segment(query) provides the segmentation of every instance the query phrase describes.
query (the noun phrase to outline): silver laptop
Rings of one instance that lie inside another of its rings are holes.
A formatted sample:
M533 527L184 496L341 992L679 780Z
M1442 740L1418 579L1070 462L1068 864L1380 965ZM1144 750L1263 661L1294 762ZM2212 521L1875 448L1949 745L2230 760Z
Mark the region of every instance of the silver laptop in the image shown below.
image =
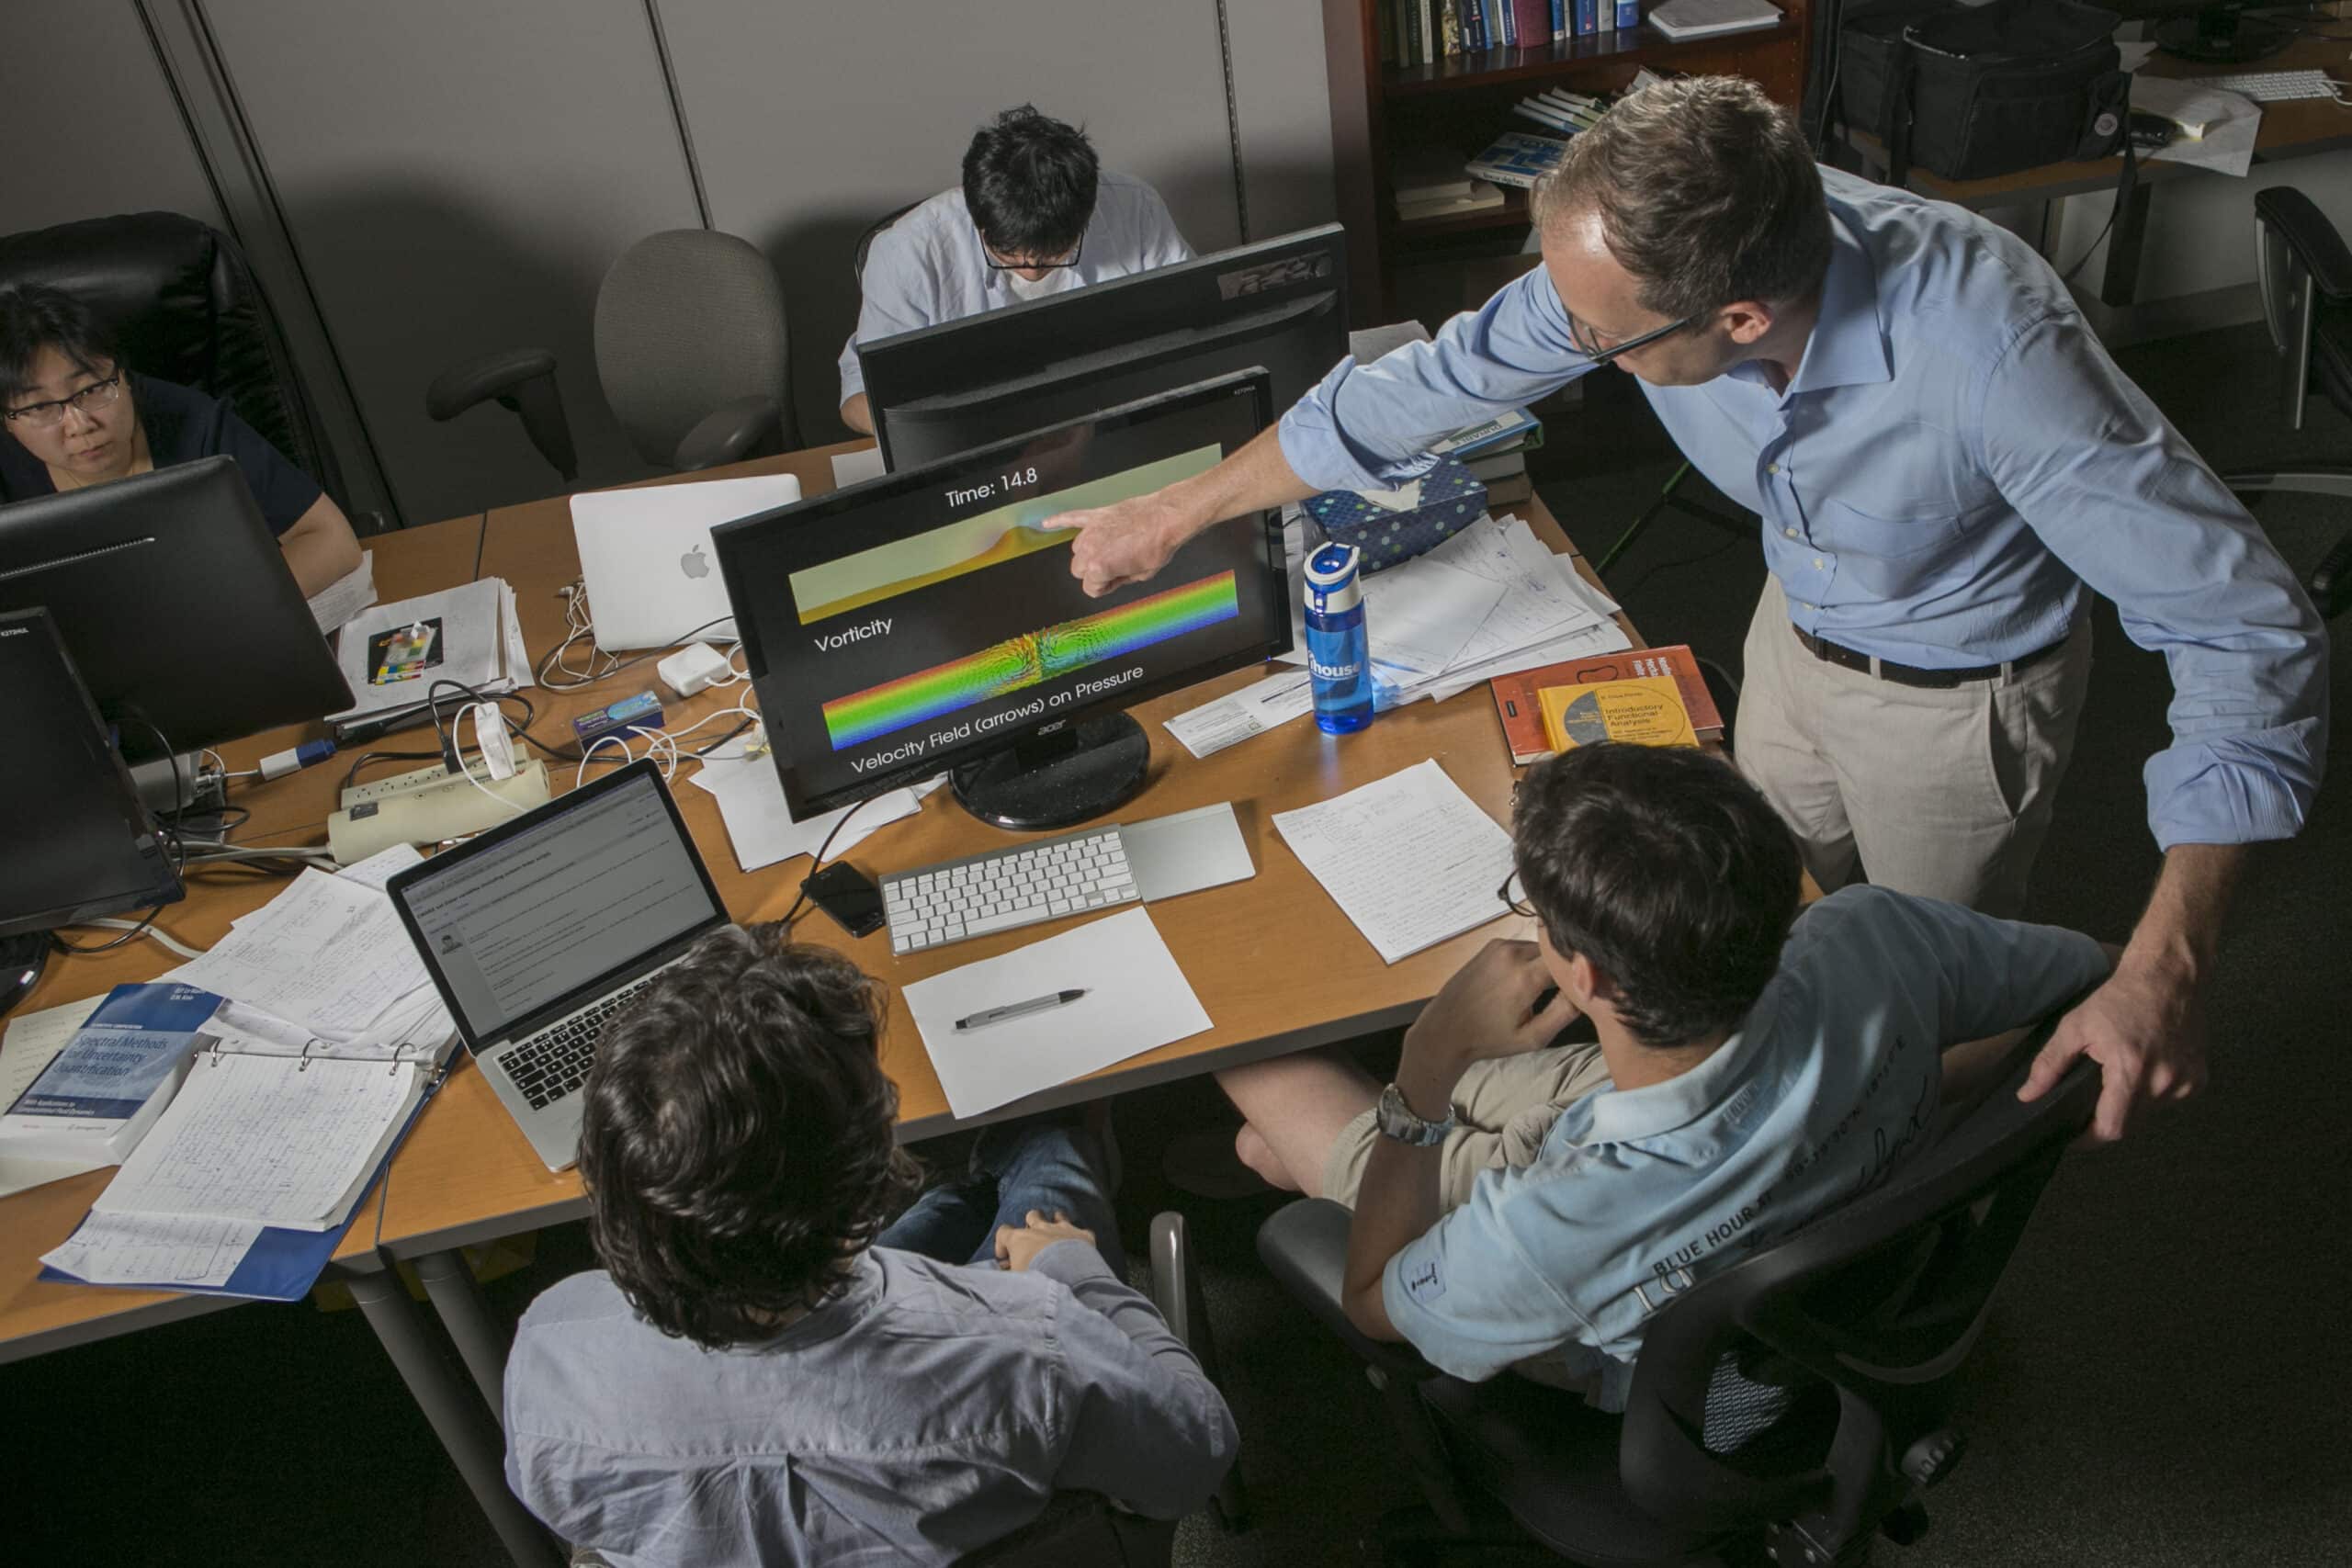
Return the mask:
M797 477L782 474L662 485L578 494L571 499L575 539L598 649L608 652L667 647L695 640L733 640L732 610L711 548L712 526L799 502L803 495Z
M640 760L394 876L387 889L436 987L492 1089L551 1171L575 1163L584 1081L602 1027L701 935L729 920L713 883L654 764Z

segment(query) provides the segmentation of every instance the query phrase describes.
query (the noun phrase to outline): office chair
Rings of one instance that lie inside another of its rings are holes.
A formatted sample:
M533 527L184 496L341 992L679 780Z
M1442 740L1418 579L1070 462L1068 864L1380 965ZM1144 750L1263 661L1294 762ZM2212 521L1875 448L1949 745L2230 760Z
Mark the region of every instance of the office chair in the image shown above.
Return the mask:
M964 1560L967 1568L1061 1568L1082 1563L1091 1568L1169 1568L1178 1521L1148 1519L1122 1509L1097 1494L1061 1493L1029 1524ZM1150 1225L1151 1297L1173 1333L1192 1349L1213 1382L1218 1372L1184 1218L1173 1211L1156 1213ZM1246 1506L1237 1465L1227 1472L1211 1502L1222 1528L1233 1531L1246 1527ZM604 1568L606 1560L592 1550L580 1547L571 1556L575 1568Z
M643 461L682 472L695 471L797 446L799 436L788 383L788 340L784 299L773 267L757 247L731 234L679 229L649 235L624 253L601 281L594 314L594 353L605 398ZM548 349L520 348L491 353L450 367L426 391L426 412L443 423L488 400L516 413L532 443L568 485L578 482L580 464L555 375L557 357Z
M126 364L141 374L198 389L230 404L243 420L312 478L364 531L314 405L295 369L283 330L243 254L229 236L192 218L167 212L145 212L93 219L0 237L0 288L30 282L56 288L81 299L119 340Z
M872 244L877 237L921 203L905 204L875 222L859 238L854 253L854 276L861 283Z
M1340 1305L1349 1211L1325 1200L1297 1201L1276 1213L1260 1231L1260 1253L1283 1284L1363 1359L1427 1502L1383 1519L1378 1541L1388 1564L1435 1562L1451 1548L1539 1547L1566 1561L1620 1568L1775 1562L1783 1568L1843 1568L1866 1562L1875 1534L1908 1543L1928 1527L1918 1495L1951 1470L1963 1444L1949 1419L1959 1375L1984 1323L1991 1294L2064 1148L2087 1123L2099 1089L2096 1066L2082 1062L2043 1100L2019 1105L2013 1093L2023 1069L1887 1183L1669 1300L1649 1325L1622 1419L1509 1373L1475 1385L1437 1372L1406 1346L1371 1341L1356 1332Z
M2335 226L2307 196L2290 186L2274 186L2256 193L2257 276L2267 323L2281 357L2288 427L2301 430L2309 394L2315 389L2342 413L2352 418L2352 253ZM2352 500L2352 463L2298 461L2221 476L2225 483L2241 494L2279 491L2312 493ZM2324 617L2333 617L2352 604L2352 531L2347 531L2305 580Z

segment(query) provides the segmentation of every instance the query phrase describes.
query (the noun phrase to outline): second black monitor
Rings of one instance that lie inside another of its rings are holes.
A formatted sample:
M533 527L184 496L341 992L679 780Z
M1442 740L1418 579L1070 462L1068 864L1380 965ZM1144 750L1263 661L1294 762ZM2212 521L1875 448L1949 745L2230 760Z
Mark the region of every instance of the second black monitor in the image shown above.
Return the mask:
M1313 387L1347 352L1343 230L1333 224L858 345L859 357L882 455L895 472L1243 368L1263 367L1270 374L1274 409L1284 409Z

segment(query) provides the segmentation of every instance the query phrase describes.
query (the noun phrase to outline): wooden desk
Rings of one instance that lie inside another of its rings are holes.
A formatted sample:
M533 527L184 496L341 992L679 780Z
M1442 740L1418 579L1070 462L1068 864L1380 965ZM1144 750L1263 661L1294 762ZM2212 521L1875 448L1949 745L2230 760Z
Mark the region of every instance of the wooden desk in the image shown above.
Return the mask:
M2005 175L1965 181L1946 180L1914 166L1905 182L1910 190L1973 209L2041 203L2115 189L2121 167L2120 156L2054 163ZM2325 98L2264 105L2254 157L2256 165L2352 147L2352 110ZM2224 177L2178 162L2142 157L2133 196L2116 218L2099 292L2102 302L2119 306L2132 302L2154 186L2184 175ZM2250 65L2230 66L2179 59L2158 51L2140 70L2147 75L2165 77L2199 77L2231 73L2321 69L2338 78L2352 78L2352 41L2301 37L2279 54ZM1846 138L1878 170L1885 169L1884 147L1874 136L1849 129Z
M1213 1020L1212 1030L976 1119L1006 1118L1360 1035L1408 1021L1446 978L1510 917L1387 966L1279 839L1270 818L1433 757L1489 815L1507 822L1514 774L1492 705L1482 688L1442 705L1414 704L1352 737L1334 738L1299 721L1199 761L1161 728L1163 719L1263 677L1258 666L1136 707L1152 744L1151 784L1124 813L1137 818L1230 800L1259 869L1255 878L1153 906L1152 916ZM335 1258L388 1352L517 1561L545 1561L546 1540L503 1488L497 1436L481 1419L497 1409L505 1347L455 1248L583 1214L577 1175L547 1171L462 1052ZM560 589L578 575L567 500L560 498L372 539L379 594L389 602L489 574L513 585L530 654L541 660L566 631ZM232 1304L222 1298L122 1292L38 1282L38 1257L70 1233L110 1176L101 1171L0 1201L0 1361ZM815 914L795 934L839 948L888 985L891 1000L882 1063L900 1089L900 1137L927 1138L956 1126L899 989L910 981L1035 941L1035 928L894 960L883 932L854 941ZM805 861L741 873L712 796L680 779L673 794L731 914L743 922L780 919L795 900ZM350 762L340 760L232 795L252 815L236 842L317 843ZM886 826L849 857L871 870L917 865L1015 840L967 817L943 790L914 817ZM142 941L109 953L57 961L26 1006L48 1007L162 973L177 960ZM274 880L200 882L159 923L195 944L209 944L281 888ZM561 745L572 716L654 684L650 661L580 692L530 688L536 735ZM412 1259L482 1397L455 1386L387 1262ZM742 465L726 473L795 472L810 496L833 489L830 458L855 443ZM746 694L741 686L664 705L673 730L731 705ZM320 731L285 728L222 750L234 769ZM1555 551L1570 547L1540 501L1520 509ZM431 750L421 728L375 741L379 751ZM549 761L554 787L571 788L575 768Z
M1134 708L1152 742L1151 784L1121 814L1136 819L1230 800L1259 870L1253 879L1151 906L1152 918L1211 1016L1212 1029L962 1123L953 1116L900 993L904 984L1031 942L1052 928L1029 928L894 959L884 932L853 940L813 910L796 925L796 938L838 948L887 985L890 998L882 1063L900 1090L900 1138L910 1141L1373 1032L1408 1022L1447 977L1509 919L1386 965L1279 838L1270 818L1433 757L1485 811L1507 823L1513 774L1498 718L1483 688L1444 704L1411 704L1353 737L1329 737L1303 720L1197 761L1167 735L1161 721L1265 675L1255 666ZM380 1244L395 1257L414 1257L581 1216L586 1211L575 1173L548 1173L476 1071L457 1071L399 1155L384 1205ZM560 588L577 574L567 505L560 499L491 513L481 568L514 586L529 645L537 656L563 634ZM731 915L745 922L782 918L808 866L798 859L747 874L740 870L713 798L681 780L673 794ZM845 857L869 873L930 863L1020 840L972 819L942 790L915 816L884 827ZM652 685L650 664L576 694L535 692L548 737L567 733L570 716ZM811 496L831 490L829 457L860 443L749 464L727 473L793 471ZM670 715L674 728L730 705L734 694L702 694ZM1540 500L1519 508L1555 551L1571 548ZM1286 957L1276 964L1266 956L1277 941Z

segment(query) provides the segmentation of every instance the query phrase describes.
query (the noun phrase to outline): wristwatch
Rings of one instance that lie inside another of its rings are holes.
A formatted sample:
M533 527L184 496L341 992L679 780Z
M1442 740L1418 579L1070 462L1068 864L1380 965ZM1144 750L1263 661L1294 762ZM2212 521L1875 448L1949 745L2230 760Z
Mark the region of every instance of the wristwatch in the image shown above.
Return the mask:
M1397 1085L1392 1081L1383 1089L1375 1111L1375 1127L1382 1135L1411 1146L1423 1147L1436 1145L1461 1125L1454 1108L1449 1103L1445 1119L1440 1122L1429 1122L1409 1109Z

